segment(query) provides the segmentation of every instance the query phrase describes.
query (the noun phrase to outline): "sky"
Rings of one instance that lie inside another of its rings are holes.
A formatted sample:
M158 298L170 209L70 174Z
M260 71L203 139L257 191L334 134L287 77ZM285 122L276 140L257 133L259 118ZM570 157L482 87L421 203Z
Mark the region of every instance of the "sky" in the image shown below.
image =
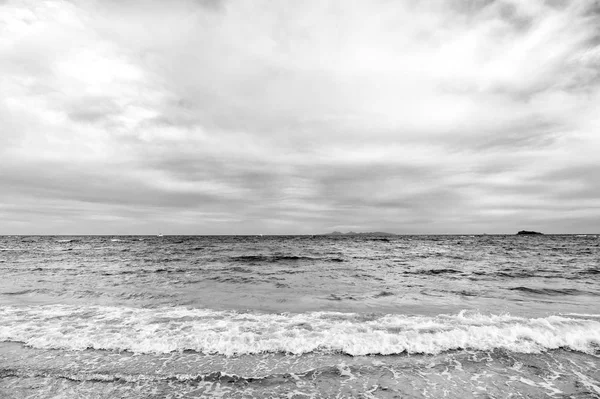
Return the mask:
M524 229L553 233L600 233L600 2L596 0L336 0L277 1L263 0L0 0L0 234L314 234L335 231L384 231L402 234L512 234Z

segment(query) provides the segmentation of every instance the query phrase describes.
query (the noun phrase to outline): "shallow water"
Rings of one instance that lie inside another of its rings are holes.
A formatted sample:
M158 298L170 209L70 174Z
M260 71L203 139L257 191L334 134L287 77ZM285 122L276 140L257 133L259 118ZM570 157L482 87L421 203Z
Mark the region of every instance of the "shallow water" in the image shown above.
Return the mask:
M594 235L582 236L525 236L265 237L0 237L0 397L83 397L457 397L600 397L600 239Z

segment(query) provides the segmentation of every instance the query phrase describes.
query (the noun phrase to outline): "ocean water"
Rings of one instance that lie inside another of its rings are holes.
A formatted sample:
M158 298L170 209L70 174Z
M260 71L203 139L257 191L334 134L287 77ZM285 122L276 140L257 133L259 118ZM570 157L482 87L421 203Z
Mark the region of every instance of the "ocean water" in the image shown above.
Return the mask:
M544 236L396 236L392 237L332 236L244 236L0 237L0 398L359 398L600 398L600 236Z

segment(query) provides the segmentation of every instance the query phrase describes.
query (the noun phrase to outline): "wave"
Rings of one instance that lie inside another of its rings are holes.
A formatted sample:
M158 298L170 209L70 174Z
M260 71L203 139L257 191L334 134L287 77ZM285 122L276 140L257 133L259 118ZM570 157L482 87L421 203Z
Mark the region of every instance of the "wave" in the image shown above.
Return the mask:
M168 274L175 273L186 273L188 270L181 268L172 269L162 268L158 268L154 269L136 269L132 270L110 271L102 271L98 273L104 276L121 275L125 275L134 274L138 275L147 274L159 274L164 273Z
M600 295L596 292L586 291L570 288L555 289L547 288L533 288L520 286L518 287L509 288L509 290L515 291L519 291L531 294L542 295L556 296L557 295L591 295L595 296Z
M240 256L233 256L229 258L231 261L236 262L254 263L261 262L293 262L308 261L313 262L317 261L332 262L344 262L345 260L341 258L334 257L330 258L325 258L305 256L287 255L244 255Z
M43 377L59 378L76 382L125 383L151 383L160 382L179 383L218 382L222 384L228 384L245 385L255 382L276 381L280 383L284 381L295 381L300 378L309 379L316 375L339 375L344 371L349 372L352 368L343 364L336 366L328 366L318 369L311 369L298 373L289 373L283 372L257 376L246 376L219 371L195 374L149 374L107 373L73 373L50 370L37 371L32 369L26 371L12 368L0 369L0 378L13 377L22 378ZM346 370L341 369L345 366Z
M87 299L88 298L116 298L128 300L149 300L172 299L177 295L170 293L163 293L148 291L133 291L129 290L125 291L77 290L54 289L48 288L36 288L34 289L20 289L22 290L0 292L0 295L5 296L34 296L45 295L58 298Z
M586 314L578 313L565 313L560 315L567 316L577 317L586 318L596 318L600 319L600 314L590 314L584 313Z
M517 270L515 271L500 271L493 274L494 275L500 277L521 278L527 278L534 277L537 275L533 272L524 270ZM555 276L558 277L563 277L561 276ZM483 274L487 274L485 273L480 273Z
M375 298L386 297L390 296L394 296L395 294L393 292L387 291L380 291L378 294L374 295Z
M22 289L24 290L14 291L0 292L1 295L14 296L31 294L38 293L44 293L48 291L49 290L31 289Z
M529 319L507 315L488 315L462 312L456 315L422 316L318 312L294 314L261 314L176 307L148 309L90 306L47 305L43 306L9 306L0 308L0 341L20 342L35 348L78 350L86 349L124 351L139 353L164 353L184 351L230 356L247 354L270 353L302 354L313 352L341 353L351 355L435 354L446 351L463 349L482 350L504 349L524 353L534 353L561 348L588 353L597 353L600 343L600 321L596 319L569 318L562 316Z
M584 275L588 274L597 275L595 274L600 274L600 267L593 267L584 270L578 273Z
M409 272L404 272L404 274L416 274L429 275L448 274L452 274L461 273L461 271L454 269L447 268L444 268L440 269L428 269L420 270Z
M267 283L272 282L268 279L264 279L255 277L235 276L237 275L229 276L222 276L221 275L217 276L207 277L204 279L219 282L235 284L248 284Z
M348 294L344 294L340 295L332 293L328 296L324 298L327 300L337 301L348 300L358 300L359 298Z

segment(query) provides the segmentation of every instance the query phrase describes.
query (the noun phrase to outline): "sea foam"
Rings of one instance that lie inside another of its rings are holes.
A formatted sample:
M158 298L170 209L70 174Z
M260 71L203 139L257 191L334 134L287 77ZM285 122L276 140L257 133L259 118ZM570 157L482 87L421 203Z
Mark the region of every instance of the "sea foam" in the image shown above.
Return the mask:
M0 307L0 341L20 342L35 348L78 350L90 349L125 351L140 353L164 353L189 350L209 354L235 355L265 353L281 353L300 354L312 352L333 352L351 355L432 354L459 349L482 350L502 349L524 353L536 353L552 349L563 348L594 354L600 345L600 320L552 316L541 318L525 318L506 315L489 315L463 312L453 315L423 316L317 312L294 314L262 314L175 307L147 309L114 307L50 305L35 307Z

